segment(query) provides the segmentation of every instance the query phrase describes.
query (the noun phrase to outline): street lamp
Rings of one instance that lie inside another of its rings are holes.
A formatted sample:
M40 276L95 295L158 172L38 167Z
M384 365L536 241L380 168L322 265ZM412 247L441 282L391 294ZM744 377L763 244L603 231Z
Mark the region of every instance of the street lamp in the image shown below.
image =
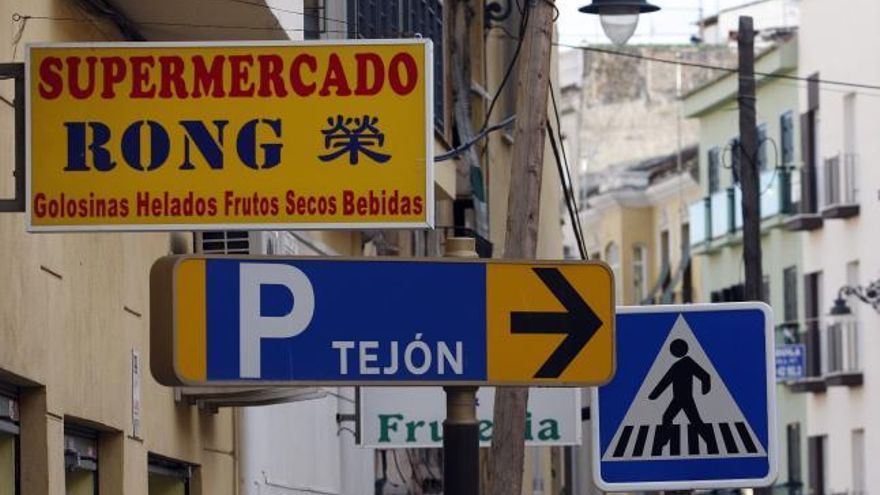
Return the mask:
M858 286L844 286L839 289L838 296L835 300L829 315L835 319L845 319L852 315L852 310L847 303L846 297L850 296L854 296L864 303L869 304L878 312L880 312L880 280L876 280L866 287Z
M629 40L635 31L638 24L640 14L654 12L661 8L651 4L646 0L592 0L592 4L581 7L578 11L589 14L598 14L605 33L612 42L617 45L623 45Z

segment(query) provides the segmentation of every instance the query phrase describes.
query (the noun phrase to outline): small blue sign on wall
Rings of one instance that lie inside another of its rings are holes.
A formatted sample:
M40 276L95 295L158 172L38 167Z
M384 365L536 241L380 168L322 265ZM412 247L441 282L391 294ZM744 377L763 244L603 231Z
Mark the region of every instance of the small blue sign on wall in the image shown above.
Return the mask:
M786 381L799 380L805 378L806 360L806 349L804 344L789 344L776 346L776 376L778 381Z

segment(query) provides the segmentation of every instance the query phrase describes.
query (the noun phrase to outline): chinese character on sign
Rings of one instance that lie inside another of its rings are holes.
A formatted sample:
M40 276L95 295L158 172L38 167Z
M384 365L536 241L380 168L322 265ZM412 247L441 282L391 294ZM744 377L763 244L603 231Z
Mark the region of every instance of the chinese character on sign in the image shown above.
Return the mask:
M334 117L328 117L327 122L330 127L321 131L324 136L324 148L331 151L327 154L319 156L320 160L326 162L334 160L347 153L350 165L358 165L361 152L376 162L385 164L392 156L379 152L372 148L384 148L385 135L376 126L379 121L378 117L373 117L365 115L361 118L357 117L353 118L349 117L345 118L341 115Z

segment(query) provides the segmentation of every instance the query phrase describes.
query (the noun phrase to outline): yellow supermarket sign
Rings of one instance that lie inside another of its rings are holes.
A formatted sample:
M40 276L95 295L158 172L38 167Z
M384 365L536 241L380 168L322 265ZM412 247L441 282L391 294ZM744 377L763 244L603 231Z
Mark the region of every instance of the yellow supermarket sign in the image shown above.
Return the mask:
M323 42L30 44L27 55L28 165L28 225L29 231L255 229L307 228L324 229L413 228L433 226L433 214L431 41L401 40Z

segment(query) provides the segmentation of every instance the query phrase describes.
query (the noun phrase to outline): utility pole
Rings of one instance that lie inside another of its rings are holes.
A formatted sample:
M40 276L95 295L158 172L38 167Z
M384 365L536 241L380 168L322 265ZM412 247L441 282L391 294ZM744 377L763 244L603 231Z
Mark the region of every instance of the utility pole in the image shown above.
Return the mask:
M480 480L479 471L479 422L476 415L477 404L476 395L478 387L472 386L450 386L445 388L447 413L443 425L443 493L462 495L479 495ZM474 238L453 238L446 239L444 257L477 258Z
M510 259L535 259L537 249L539 213L550 75L554 4L553 0L527 0L525 8L530 9L519 59L516 100L516 121L509 193L504 257ZM493 423L493 438L489 462L489 495L521 494L525 441L525 425L528 387L500 387L496 390Z
M758 149L756 119L756 95L753 18L742 15L739 19L738 41L739 69L739 92L738 96L740 123L740 176L742 192L743 239L743 254L745 270L745 300L758 301L763 300L763 274L761 254L759 172L757 168L757 153Z

